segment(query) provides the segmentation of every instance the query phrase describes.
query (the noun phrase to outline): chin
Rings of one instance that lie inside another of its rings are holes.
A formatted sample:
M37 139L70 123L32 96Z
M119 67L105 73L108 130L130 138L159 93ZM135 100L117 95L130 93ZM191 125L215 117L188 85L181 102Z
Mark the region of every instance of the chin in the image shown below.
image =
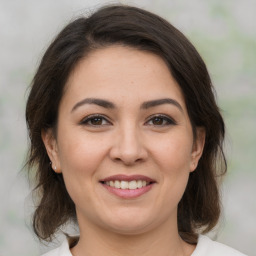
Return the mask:
M124 226L124 223L116 223L110 226L108 226L108 230L114 233L121 235L139 235L144 233L150 230L151 229L148 224L143 223L139 223L135 222L137 223L126 223Z
M103 221L104 225L108 230L112 230L112 232L125 235L137 235L146 232L154 227L154 219L158 219L152 216L148 216L145 212L141 210L139 211L123 210L123 212L120 212L114 216L113 216L108 220L104 219ZM155 226L157 226L156 223Z

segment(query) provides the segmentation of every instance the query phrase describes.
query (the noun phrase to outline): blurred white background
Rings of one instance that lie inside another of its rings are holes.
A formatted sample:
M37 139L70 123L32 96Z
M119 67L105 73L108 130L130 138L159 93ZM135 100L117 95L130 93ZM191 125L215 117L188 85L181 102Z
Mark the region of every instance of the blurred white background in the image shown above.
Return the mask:
M136 1L119 1L138 6L154 12L164 17L183 32L194 44L206 62L218 95L218 101L226 121L228 136L226 145L229 167L227 176L224 182L223 193L224 216L217 234L217 240L235 248L249 255L255 255L256 233L256 175L255 171L256 161L256 66L256 0L189 0L140 0ZM39 244L32 232L30 225L30 214L33 210L33 204L30 198L30 191L26 178L25 171L21 170L24 163L27 145L27 139L24 114L28 87L42 55L54 36L66 24L77 16L113 1L73 0L46 0L42 1L30 0L0 0L0 167L1 171L0 186L0 256L33 256L38 255L49 248Z

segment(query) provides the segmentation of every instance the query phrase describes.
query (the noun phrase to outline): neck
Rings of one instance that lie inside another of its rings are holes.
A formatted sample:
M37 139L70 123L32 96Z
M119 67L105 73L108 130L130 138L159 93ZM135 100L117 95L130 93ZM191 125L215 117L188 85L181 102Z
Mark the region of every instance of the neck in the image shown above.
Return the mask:
M94 226L86 225L86 228L80 225L80 238L78 243L75 247L71 249L73 256L79 256L83 255L90 256L96 255L101 256L137 256L135 255L144 256L153 256L157 255L166 256L187 256L191 255L195 247L184 242L180 237L176 226L167 225L171 223L163 223L163 225L157 227L153 230L139 234L129 234L129 235L112 232Z

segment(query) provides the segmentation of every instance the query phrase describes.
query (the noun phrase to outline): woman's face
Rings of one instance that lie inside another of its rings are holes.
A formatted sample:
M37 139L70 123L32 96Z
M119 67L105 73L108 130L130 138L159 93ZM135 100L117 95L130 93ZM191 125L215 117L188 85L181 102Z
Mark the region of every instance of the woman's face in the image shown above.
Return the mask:
M114 46L94 51L81 61L69 78L66 89L60 104L57 131L57 137L53 138L50 130L41 134L52 162L63 175L66 187L76 206L78 220L81 232L89 226L126 234L137 234L168 223L176 228L177 220L177 206L185 190L190 173L195 169L202 152L204 141L204 133L203 129L197 129L197 138L194 142L192 129L181 90L161 58L153 54L122 46Z

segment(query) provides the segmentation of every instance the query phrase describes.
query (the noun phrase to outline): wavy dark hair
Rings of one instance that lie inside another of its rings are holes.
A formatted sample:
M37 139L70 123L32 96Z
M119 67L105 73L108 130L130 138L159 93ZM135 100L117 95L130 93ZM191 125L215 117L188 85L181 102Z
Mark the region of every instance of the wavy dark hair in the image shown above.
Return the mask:
M26 107L26 119L30 141L30 148L28 152L27 169L35 171L35 188L39 201L33 216L33 227L36 234L40 239L51 240L60 227L70 220L76 220L75 206L66 189L62 175L54 172L49 164L50 160L41 137L41 131L51 128L56 130L59 104L63 94L66 83L71 73L82 58L86 58L89 53L95 50L113 45L123 45L158 55L165 61L172 75L179 85L183 93L188 113L195 136L195 127L204 127L206 134L204 150L196 170L190 174L189 180L184 194L178 206L178 228L180 236L188 243L195 244L199 233L205 233L213 229L219 220L221 207L219 191L218 180L226 171L226 162L223 150L223 144L225 129L223 120L215 100L215 93L205 64L195 48L183 34L168 22L162 18L145 10L135 7L123 5L112 5L100 8L88 17L80 17L68 24L57 36L47 49L33 79Z

